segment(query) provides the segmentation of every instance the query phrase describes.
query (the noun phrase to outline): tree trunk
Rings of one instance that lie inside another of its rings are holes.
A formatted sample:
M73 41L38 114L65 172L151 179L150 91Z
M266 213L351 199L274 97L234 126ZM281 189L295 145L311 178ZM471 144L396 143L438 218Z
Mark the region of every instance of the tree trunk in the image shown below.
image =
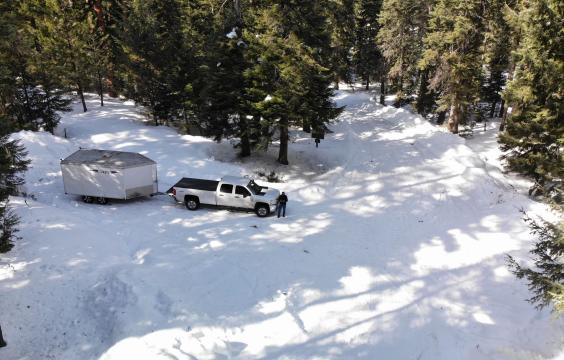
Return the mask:
M500 105L500 109L497 115L497 117L501 117L504 112L505 104L505 100L503 99L501 99Z
M46 109L48 113L50 113L51 103L51 96L50 91L48 87L44 87L44 89L46 97ZM52 134L54 135L54 130L55 126L53 126L52 118L51 120L50 118L48 122L46 122L46 130L47 130Z
M380 82L380 101L379 101L381 105L386 105L385 101L386 85L386 80L385 76L382 76Z
M280 137L280 146L279 151L278 162L285 165L289 165L288 158L288 142L289 138L288 133L288 119L284 117L280 119L279 127Z
M105 24L104 17L104 13L101 0L95 0L93 4L92 5L93 11L95 12L97 21L97 26L104 34L106 29Z
M115 98L118 96L117 92L115 88L115 78L113 65L109 65L107 71L107 75L106 80L108 95L113 98Z
M430 95L428 90L428 86L427 71L419 71L419 87L417 96L416 107L417 113L423 115L427 113L429 98Z
M66 40L68 49L71 53L71 63L78 91L79 96L80 96L83 107L83 112L87 112L87 109L84 97L82 85L80 79L81 77L78 71L78 67L76 63L75 64L75 60L72 56L74 55L74 50L71 43L69 35L67 33L67 37Z
M186 109L184 105L182 111L183 122L184 120L185 131L187 134L191 134L189 121L186 113Z
M106 29L105 10L102 4L102 0L94 0L91 4L93 10L96 16L96 26L100 29L101 33L105 35L107 34ZM114 60L111 58L106 70L106 74L107 90L110 97L117 97L117 93L114 87L114 72L113 65L110 63ZM106 51L111 51L110 49ZM107 40L104 41L107 42Z
M245 116L246 115L239 115L240 135L241 145L241 149L240 156L243 157L247 157L251 155L251 149L249 137L249 128L247 120Z
M339 79L337 76L335 79L335 90L339 90Z
M370 80L369 76L368 75L366 79L365 90L367 91L369 90Z
M87 112L86 102L85 101L82 85L80 81L77 81L78 94L79 94L82 104L83 108L83 112Z
M153 116L153 119L155 123L155 126L157 126L159 125L158 118L155 111L155 103L153 99L151 97L150 102L150 106L151 112Z
M269 147L272 135L270 126L265 122L261 124L261 120L260 122L261 117L259 115L255 115L254 118L254 122L258 125L260 130L260 134L258 138L259 143L262 150L267 151Z
M103 85L102 76L100 71L98 71L98 84L100 100L100 103L102 107L104 106L103 89Z
M496 105L497 105L497 100L493 100L493 104L492 102L490 110L489 118L494 118Z
M501 123L500 121L499 131L502 132L505 130L506 119L507 117L507 113L504 113L502 116Z
M247 157L251 155L251 148L250 144L249 137L246 132L245 133L241 135L241 151L240 156L243 157Z
M311 133L311 126L309 122L310 121L304 120L303 121L303 125L302 127L304 132L309 133Z
M447 128L451 133L456 134L458 133L458 127L460 119L460 106L457 101L451 105L449 117L447 123Z
M500 116L502 119L500 123L499 131L502 132L504 131L506 122L508 115L507 111L510 106L505 107L505 102L503 98L500 112ZM510 69L508 72L507 82L508 84L513 80L515 71L515 65L512 61L510 65ZM512 104L507 104L510 105Z
M396 98L394 102L394 107L399 108L402 106L404 94L403 93L403 81L400 77L399 84L399 89L396 93Z
M233 2L233 6L236 14L238 27L239 26L242 27L243 25L243 19L241 6L239 0L234 0Z
M503 113L502 111L500 115L502 116L500 124L499 129L500 132L504 131L507 119L510 115L509 111L510 109L509 105L508 107L504 108Z
M28 92L28 85L26 79L22 73L22 79L24 80L23 85L24 94L25 100L24 112L22 118L23 122L21 122L20 126L23 127L27 124L26 123L30 121L32 117L31 114L31 104Z
M437 122L438 125L442 125L445 121L446 116L446 112L444 111L442 111L438 113Z

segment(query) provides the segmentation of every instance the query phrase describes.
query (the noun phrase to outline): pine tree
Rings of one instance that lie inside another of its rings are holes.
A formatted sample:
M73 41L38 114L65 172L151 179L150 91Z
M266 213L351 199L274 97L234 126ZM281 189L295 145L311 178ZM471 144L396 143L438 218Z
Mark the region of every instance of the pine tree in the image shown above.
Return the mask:
M459 124L464 123L469 113L469 107L477 101L482 74L481 57L481 47L483 43L483 17L484 5L481 0L438 0L430 14L428 31L424 39L425 49L420 64L421 69L429 71L430 89L436 91L439 95L437 111L450 111L447 125L450 132L457 133Z
M2 81L0 87L0 116L4 116L5 129L16 130L23 129L38 130L42 129L53 132L60 118L59 111L69 111L70 99L64 94L66 89L62 82L63 68L60 64L61 59L47 48L45 38L39 29L41 25L39 20L44 9L31 2L6 3L11 11L0 11L3 36L0 40L0 74Z
M37 23L38 30L43 36L40 43L43 52L54 55L63 68L64 74L64 79L69 87L73 87L79 96L84 112L88 111L84 94L92 85L92 78L95 71L93 53L91 42L92 32L92 26L87 15L88 10L84 3L60 1L62 2L50 2L41 7Z
M562 227L564 223L557 225L543 221L540 223L525 215L524 219L531 229L531 233L537 236L537 241L531 253L534 259L535 269L528 268L521 265L512 257L508 255L508 264L512 272L520 279L527 279L529 290L534 294L528 301L536 306L539 310L549 305L553 305L553 311L560 313L564 312L564 231Z
M505 86L507 73L509 68L509 62L510 48L512 41L511 30L504 14L508 5L507 1L493 0L486 9L485 16L484 57L483 61L487 70L487 74L481 92L481 99L490 104L489 117L494 118L496 106L502 102L501 94L502 90Z
M282 6L272 9L268 9L263 12L262 25L264 26L260 35L260 46L262 46L260 57L260 61L253 70L255 82L259 84L253 91L262 96L255 106L266 123L268 128L277 128L280 136L280 144L278 161L283 164L288 164L288 129L291 123L297 123L299 119L298 111L299 101L303 94L303 90L298 73L298 66L302 65L303 57L309 56L307 49L303 48L296 33L284 27L286 24L274 24L275 19L288 19L279 13L286 9ZM270 137L271 132L267 131L266 135Z
M388 79L394 83L396 88L396 101L399 105L414 91L418 80L420 84L418 95L418 109L421 114L430 106L424 102L429 101L427 85L427 71L419 71L417 65L423 50L423 40L426 31L429 14L433 1L403 0L384 0L380 14L379 23L381 28L378 33L377 40L383 56L388 64Z
M126 63L127 69L124 81L127 95L148 108L156 125L166 122L173 122L183 118L182 111L186 84L190 83L188 77L192 54L186 52L185 41L182 31L182 26L184 10L180 1L153 0L149 1L134 0L124 20L126 31L123 35L123 44L127 58Z
M356 4L356 44L354 58L356 76L362 80L366 90L369 90L370 81L375 78L381 80L385 67L382 56L378 48L376 39L379 29L379 17L382 4L382 0L358 0Z
M351 83L353 79L353 65L352 52L355 45L356 25L354 13L355 5L355 0L332 0L327 3L326 11L327 13L327 23L330 30L331 38L329 62L329 67L334 76L335 87L339 88L339 82L343 81L347 83Z
M116 97L119 91L123 91L123 84L119 72L125 71L124 64L127 60L121 45L121 36L125 30L124 13L128 11L129 0L90 0L87 4L90 10L89 17L95 18L91 20L92 26L92 32L93 54L95 69L95 77L94 81L101 98L101 104L103 107L103 91L106 90L111 97Z
M229 137L239 137L240 156L249 156L251 152L251 144L250 139L252 131L249 119L252 108L247 90L248 81L244 73L252 66L250 62L249 47L253 40L248 34L253 26L253 17L248 15L251 8L247 2L237 1L224 2L220 10L212 12L213 16L210 20L212 27L206 30L198 29L200 36L205 34L205 54L202 61L199 74L194 78L190 87L191 93L194 98L192 102L196 104L195 113L198 122L206 135L214 137L217 141Z
M561 180L557 188L560 193L563 191L561 181L564 177L564 162L562 152L564 144L564 119L563 112L564 82L564 39L561 34L564 27L564 18L563 9L560 2L555 0L542 0L534 2L519 1L517 11L509 18L513 31L519 35L519 42L513 53L515 68L512 79L508 84L503 96L513 111L506 121L506 131L500 134L501 148L507 152L504 157L507 161L509 168L534 178L542 186L553 180Z
M255 91L264 95L263 100L256 104L266 122L279 128L280 144L278 162L288 164L289 127L294 125L311 128L317 130L337 116L341 110L331 101L332 91L330 87L333 77L329 69L323 65L323 60L330 52L330 39L321 2L281 1L276 0L261 12L259 40L258 44L261 48L260 57L253 72L262 83Z
M16 227L19 221L18 217L11 210L8 205L9 196L16 194L18 186L22 184L24 180L19 174L27 169L29 161L25 159L27 154L21 144L17 141L9 139L9 135L0 132L0 253L9 251L13 246L12 242L17 231ZM6 120L0 117L0 121Z

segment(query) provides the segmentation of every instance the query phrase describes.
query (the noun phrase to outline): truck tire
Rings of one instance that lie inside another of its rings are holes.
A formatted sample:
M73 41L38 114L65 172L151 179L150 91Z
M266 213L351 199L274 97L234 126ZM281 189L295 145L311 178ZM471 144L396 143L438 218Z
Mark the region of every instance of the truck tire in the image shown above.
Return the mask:
M185 197L185 205L188 210L194 211L198 209L200 205L200 203L198 197L193 196Z
M257 204L255 208L255 211L258 217L265 217L269 215L270 213L270 209L268 205L266 204Z
M108 202L107 198L103 197L98 197L97 199L97 203L101 205L104 205L108 203Z
M83 195L82 198L83 202L86 203L92 203L94 199L93 197L85 195Z

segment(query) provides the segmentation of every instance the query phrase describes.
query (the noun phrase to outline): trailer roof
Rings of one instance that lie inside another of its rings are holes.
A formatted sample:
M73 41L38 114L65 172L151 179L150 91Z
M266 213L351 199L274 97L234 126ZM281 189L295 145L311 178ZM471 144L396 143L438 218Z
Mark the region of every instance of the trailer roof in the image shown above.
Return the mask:
M88 150L80 149L61 161L61 164L91 164L103 166L111 168L131 168L145 165L156 164L156 162L143 155L138 153L117 151L92 149Z

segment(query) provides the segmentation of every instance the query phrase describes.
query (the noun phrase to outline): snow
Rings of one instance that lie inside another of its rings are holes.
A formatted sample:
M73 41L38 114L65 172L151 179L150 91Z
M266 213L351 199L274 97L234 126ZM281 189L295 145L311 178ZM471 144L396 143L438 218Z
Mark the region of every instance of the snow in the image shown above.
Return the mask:
M14 197L10 200L22 219L20 239L12 251L0 256L0 323L9 346L0 350L0 359L260 359L563 359L564 326L546 311L538 312L523 300L531 295L524 284L506 270L505 253L527 261L532 239L518 209L549 218L554 217L544 205L534 202L499 169L494 130L468 140L446 133L403 109L379 106L368 92L339 91L334 100L347 108L317 149L309 135L293 130L288 166L274 165L277 146L250 159L238 160L229 141L217 144L205 138L178 134L171 128L150 126L132 102L110 99L102 109L94 97L88 99L89 111L65 114L56 134L60 136L66 128L69 138L25 131L15 134L27 148L33 167L26 173L26 198ZM128 201L113 201L107 206L85 204L63 192L59 160L81 147L140 152L157 162L161 192L184 176L214 179L224 175L253 176L257 170L278 172L285 182L272 185L288 192L288 218L258 218L254 214L207 209L190 212L164 196Z
M505 176L505 171L500 157L501 153L498 147L497 135L501 119L497 118L490 121L486 122L485 126L479 123L474 129L472 137L465 142L485 163L489 175L503 182L516 189L521 193L527 193L529 188L534 184L530 179L517 176Z
M232 30L228 33L226 35L227 38L232 39L237 38L237 35L238 37L236 30L237 32L237 28L232 28Z

